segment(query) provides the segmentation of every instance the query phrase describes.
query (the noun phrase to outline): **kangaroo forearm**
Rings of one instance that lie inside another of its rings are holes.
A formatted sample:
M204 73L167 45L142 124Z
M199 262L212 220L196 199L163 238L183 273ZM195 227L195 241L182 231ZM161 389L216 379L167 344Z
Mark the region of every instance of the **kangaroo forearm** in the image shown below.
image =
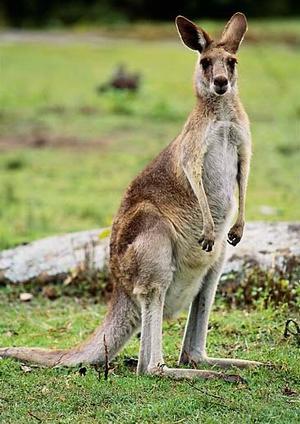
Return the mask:
M238 162L238 168L237 179L239 191L239 200L238 215L235 223L228 233L228 241L230 245L236 246L240 241L242 237L244 228L245 220L245 210L246 194L250 164L250 158L251 156L250 143L249 146L244 147L239 153Z
M198 196L197 196L201 211L202 215L203 223L203 227L204 231L209 230L209 231L213 231L214 225L213 219L211 213L206 194L203 186L202 179L201 180L199 184L199 189Z
M246 190L247 191L248 180L250 165L250 161L248 157L241 157L239 161L238 183L239 195L239 203L237 221L236 223L242 225L244 224L245 216Z
M207 198L204 187L202 181L202 172L198 170L196 172L197 166L195 163L190 169L184 168L185 173L192 189L198 201L200 208L202 216L203 224L203 229L209 231L213 231L214 224Z

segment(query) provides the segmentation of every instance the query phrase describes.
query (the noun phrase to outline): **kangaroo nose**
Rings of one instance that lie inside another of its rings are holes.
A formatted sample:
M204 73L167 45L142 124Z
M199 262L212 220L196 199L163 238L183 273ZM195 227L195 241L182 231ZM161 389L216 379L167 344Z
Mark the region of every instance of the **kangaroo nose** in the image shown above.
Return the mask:
M228 81L226 77L224 76L217 76L214 80L214 84L219 87L222 87L227 85L228 83Z
M216 77L215 76L214 81L215 91L219 94L223 94L227 91L228 85L228 81L226 77L221 75Z

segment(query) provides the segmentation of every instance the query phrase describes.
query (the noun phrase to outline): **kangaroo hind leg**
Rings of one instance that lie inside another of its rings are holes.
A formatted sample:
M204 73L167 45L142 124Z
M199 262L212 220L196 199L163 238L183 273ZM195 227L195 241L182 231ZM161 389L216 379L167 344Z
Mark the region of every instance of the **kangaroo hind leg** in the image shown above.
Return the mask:
M172 253L172 245L168 230L164 223L158 221L156 225L139 236L135 241L133 247L135 251L136 260L138 264L138 272L135 278L134 289L134 293L137 297L140 304L141 312L141 336L139 356L137 372L140 374L148 373L150 368L163 363L161 334L162 330L163 310L165 295L168 288L172 281L173 276Z
M216 290L221 273L224 259L224 252L213 266L207 273L204 278L200 291L191 304L188 320L186 326L182 347L179 359L179 364L202 364L215 365L224 368L233 366L241 368L245 368L258 365L261 365L261 363L254 361L230 358L215 358L207 356L206 349L206 344L208 327L210 311L214 300Z
M162 340L162 330L164 303L167 290L173 279L172 254L172 248L171 241L167 233L163 227L159 226L155 231L144 233L135 243L136 253L139 265L138 275L136 281L134 291L140 303L142 327L138 366L137 370L138 374L146 374L163 376L175 379L196 378L200 377L205 378L219 377L221 375L214 371L183 369L169 368L165 366L163 357Z

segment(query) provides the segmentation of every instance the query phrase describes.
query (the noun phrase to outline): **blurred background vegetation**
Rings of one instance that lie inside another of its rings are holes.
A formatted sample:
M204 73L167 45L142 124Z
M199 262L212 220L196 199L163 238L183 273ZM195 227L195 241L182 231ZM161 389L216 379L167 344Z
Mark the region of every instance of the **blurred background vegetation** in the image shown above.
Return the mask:
M241 49L239 64L241 97L249 114L252 125L254 151L247 206L247 220L295 220L300 218L300 133L299 129L300 109L300 86L297 79L300 67L300 21L297 17L299 3L295 1L239 1L214 0L200 6L197 1L175 2L170 6L161 2L132 0L122 1L22 1L1 1L0 62L0 248L9 247L48 235L110 225L126 185L156 154L178 134L195 101L192 89L192 76L196 56L183 47L177 36L173 20L177 13L193 18L214 36L218 36L224 24L234 11L241 10L249 14L249 31ZM116 90L99 91L99 86L109 81L119 64L125 64L130 72L136 72L141 76L139 89L135 92Z
M224 18L238 10L243 10L249 17L293 16L300 13L300 4L298 0L263 0L259 1L243 0L212 0L200 3L195 0L164 2L157 0L66 0L62 1L56 0L6 0L1 0L0 11L2 18L7 24L19 27L25 26L64 25L70 25L81 22L98 22L127 21L140 19L161 20L171 20L178 14L186 14L193 18Z

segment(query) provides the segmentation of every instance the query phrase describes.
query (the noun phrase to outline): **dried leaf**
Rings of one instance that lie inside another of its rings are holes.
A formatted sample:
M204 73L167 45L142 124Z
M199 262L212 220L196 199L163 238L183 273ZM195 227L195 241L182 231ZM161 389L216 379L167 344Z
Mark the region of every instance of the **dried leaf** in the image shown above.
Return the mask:
M32 372L32 368L26 365L21 364L23 365L21 365L21 369L24 373L28 373Z
M42 295L50 300L54 300L58 298L58 293L56 288L52 286L45 286L42 290Z
M286 384L287 385L283 388L282 393L286 396L296 396L299 394L296 391L291 388Z
M224 377L224 381L232 383L244 384L246 385L248 384L246 380L240 376L239 375L231 374L225 374Z
M79 370L80 377L81 376L85 376L87 372L87 368L85 367L81 367Z
M45 386L44 386L41 391L43 395L47 395L49 393L49 389Z
M5 334L6 337L11 337L15 335L19 335L18 334L16 331L12 330L8 330Z

